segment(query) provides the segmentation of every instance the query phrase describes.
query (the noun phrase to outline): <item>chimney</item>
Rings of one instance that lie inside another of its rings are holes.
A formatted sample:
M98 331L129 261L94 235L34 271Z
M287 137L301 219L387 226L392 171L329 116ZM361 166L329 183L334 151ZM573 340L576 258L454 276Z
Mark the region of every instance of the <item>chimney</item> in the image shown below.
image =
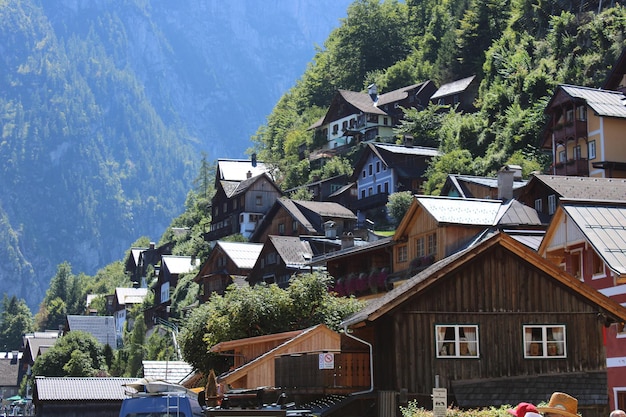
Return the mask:
M377 105L378 97L377 87L375 83L374 83L368 86L368 94L375 105L376 103Z
M404 146L407 147L412 147L414 142L414 137L411 135L404 135Z
M155 242L150 242L149 247L150 250L154 250L155 248Z
M246 178L249 179L252 177L252 174L250 170L246 173Z
M513 184L514 180L515 172L508 164L499 170L497 179L498 191L498 199L505 201L513 199Z
M341 237L341 249L346 249L354 246L354 235L350 232L346 232L348 233L344 233Z
M257 155L256 153L252 153L251 156L251 161L252 167L256 167L257 165Z
M324 223L325 237L328 238L336 238L336 224L334 221L330 220Z
M191 257L190 262L192 266L195 266L196 262L196 255L191 255Z

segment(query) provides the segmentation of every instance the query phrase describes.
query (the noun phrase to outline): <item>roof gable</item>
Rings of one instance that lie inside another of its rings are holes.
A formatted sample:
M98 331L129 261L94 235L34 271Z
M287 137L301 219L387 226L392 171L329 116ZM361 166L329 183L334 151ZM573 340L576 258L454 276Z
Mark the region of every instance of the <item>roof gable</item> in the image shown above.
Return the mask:
M553 105L569 98L571 100L577 100L584 101L598 116L626 118L626 97L622 92L606 90L564 84L560 84L545 109L546 114Z
M253 163L251 160L235 159L218 159L216 171L216 181L234 181L238 182L246 180L249 172L252 177L257 176L266 172L269 172L269 167L262 162L257 162Z
M251 243L218 241L215 248L220 247L222 252L231 259L231 260L238 268L245 269L252 269L261 252L263 245L259 243Z
M433 100L451 95L460 93L466 90L471 84L474 80L476 76L474 75L469 77L454 81L443 85L431 96L431 100Z
M299 237L270 235L268 240L276 250L278 254L288 268L299 268L303 267L312 259L313 253L310 245L308 241L301 241Z
M188 256L162 255L162 266L161 270L167 270L171 274L175 274L173 275L188 273L192 271L201 264L200 263L199 259Z
M411 298L423 292L443 279L449 274L462 269L465 263L470 261L480 254L497 245L518 256L521 262L530 263L570 291L574 292L586 299L588 303L595 305L615 320L622 323L626 322L626 311L624 307L568 274L559 267L544 259L539 254L505 234L499 232L478 244L456 253L435 263L380 298L372 300L364 309L345 320L341 325L348 326L359 326L376 320L382 316L398 307Z

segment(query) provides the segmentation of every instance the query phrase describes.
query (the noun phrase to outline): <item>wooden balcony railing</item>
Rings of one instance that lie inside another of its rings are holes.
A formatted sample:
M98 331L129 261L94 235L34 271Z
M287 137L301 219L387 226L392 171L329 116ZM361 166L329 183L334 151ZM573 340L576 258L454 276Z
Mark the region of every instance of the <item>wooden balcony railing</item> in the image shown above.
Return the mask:
M355 352L351 353L334 353L334 369L320 369L320 359L318 353L280 356L275 359L275 385L290 392L331 394L340 393L348 393L362 390L368 388L370 384L370 364L369 353Z
M558 163L554 165L554 175L573 176L589 176L589 164L588 159L584 158L585 159L570 160L566 162Z

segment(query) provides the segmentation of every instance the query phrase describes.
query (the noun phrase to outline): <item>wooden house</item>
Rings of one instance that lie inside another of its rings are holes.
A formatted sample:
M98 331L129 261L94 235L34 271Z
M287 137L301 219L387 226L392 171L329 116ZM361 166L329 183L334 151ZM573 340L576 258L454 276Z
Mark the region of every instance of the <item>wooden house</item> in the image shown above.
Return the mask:
M356 217L353 212L337 203L299 200L293 200L283 197L276 200L273 207L269 211L250 238L253 242L266 242L269 235L286 236L298 236L302 235L336 237L353 230L356 222Z
M499 177L484 177L454 174L449 174L441 190L439 195L444 196L464 198L497 199L505 199L517 198L521 193L528 181L522 179L521 167L517 166L506 166L513 172L513 180L509 189L511 193L506 195L503 183Z
M235 361L233 370L219 376L218 381L232 388L246 388L273 387L277 386L275 378L275 359L282 355L297 355L313 353L332 352L337 354L340 350L340 334L321 324L307 329L235 340L220 343L210 348L210 352L232 355Z
M42 332L25 333L22 340L22 354L20 359L19 380L20 382L25 374L30 374L35 361L39 356L44 353L55 344L59 337L61 332L60 330L49 330Z
M430 80L421 83L408 86L379 95L377 87L373 84L369 88L367 93L356 92L345 90L338 90L333 97L325 115L310 127L315 133L315 142L323 144L321 150L335 150L339 148L347 148L363 141L371 141L378 138L382 139L394 137L393 129L404 116L402 108L424 108L428 103L430 96L435 92L436 88ZM310 158L316 158L314 153Z
M345 320L342 325L347 333L366 342L370 346L373 365L372 389L380 394L395 393L385 405L392 414L396 411L398 392L406 399L417 399L421 406L430 407L434 387L447 388L448 402L464 408L496 406L527 401L536 404L549 398L552 392L562 390L579 399L579 410L587 417L605 417L609 410L606 381L606 359L603 334L606 325L626 323L626 308L577 279L504 233L497 233L432 265L382 297L371 300L364 309Z
M376 210L385 210L389 194L401 191L410 191L414 193L419 193L425 179L425 172L432 158L440 154L436 148L376 143L368 143L366 148L362 152L354 167L353 179L357 184L357 200L352 205L358 212L359 221L364 221L367 211Z
M626 200L616 201L581 200L562 200L538 250L540 255L591 287L608 296L617 302L626 305L626 227ZM626 333L623 328L614 325L605 328L607 378L610 409L626 408Z
M550 218L555 213L561 199L579 199L610 200L614 201L623 199L626 195L626 179L612 178L599 178L564 176L542 175L535 175L530 180L518 198L520 202L530 207L534 207L537 212Z
M151 242L149 247L132 247L125 264L125 271L130 277L130 279L135 287L146 287L146 280L149 267L153 267L158 276L158 269L163 255L172 255L173 242L169 242L157 247L154 242Z
M254 243L233 242L217 241L207 260L201 267L194 280L200 287L198 298L202 303L207 302L213 293L223 295L227 287L232 284L247 285L246 279L257 260L263 246L262 244Z
M167 320L169 317L169 310L171 303L171 297L178 283L179 277L183 274L187 274L192 272L200 266L200 262L197 258L190 256L183 256L165 255L162 258L158 276L156 282L152 285L151 289L154 293L154 302L153 306L143 312L146 324L149 328L159 320Z
M309 183L300 186L285 190L285 194L288 195L302 189L306 190L310 193L312 197L311 201L317 201L319 202L328 201L329 196L346 186L349 182L349 178L347 174L342 174L330 178L318 179Z
M393 237L395 244L393 248L393 271L396 276L404 271L410 275L427 266L450 255L464 247L491 228L519 228L544 229L543 224L535 210L522 204L515 200L504 202L500 200L466 199L450 197L416 196L409 209L400 223Z
M233 234L241 234L247 238L251 235L260 220L282 194L280 190L273 180L271 170L253 157L251 161L243 160L218 160L215 183L215 193L212 199L211 208L211 221L210 230L205 236L206 241L215 241Z
M294 274L309 272L311 268L308 263L312 259L313 253L311 246L308 241L302 241L298 236L278 236L270 235L265 243L253 268L248 278L249 285L254 285L258 283L264 282L268 284L275 283L282 287L287 287L290 279Z
M23 353L16 350L11 352L8 351L4 352L0 352L0 398L5 399L17 395L21 382L19 378L20 374L20 361Z
M474 105L474 102L478 94L479 81L475 75L468 77L444 84L429 98L432 103L444 106L456 107L458 112L474 112L476 109Z
M626 125L626 97L623 92L562 84L558 86L543 112L549 117L548 126L544 129L541 147L551 153L553 161L550 174L557 175L610 178L626 178L626 149L623 145L622 133Z

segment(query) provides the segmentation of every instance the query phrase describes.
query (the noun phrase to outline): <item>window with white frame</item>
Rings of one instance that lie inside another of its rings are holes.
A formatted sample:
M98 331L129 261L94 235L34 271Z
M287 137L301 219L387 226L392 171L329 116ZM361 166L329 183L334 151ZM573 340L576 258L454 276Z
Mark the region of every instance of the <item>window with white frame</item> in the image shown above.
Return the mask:
M586 121L587 119L587 111L586 106L579 106L576 108L577 116L577 120L582 121Z
M604 267L604 263L600 256L593 250L591 250L591 264L592 262L591 269L593 274L593 278L601 278L606 276L605 270Z
M432 234L428 235L428 254L435 254L436 256L437 248L437 237L436 232Z
M596 157L596 143L594 139L593 141L589 141L588 146L588 159L595 159Z
M536 199L534 205L535 210L538 212L542 212L542 200L540 199Z
M524 357L532 359L537 358L562 358L566 357L566 332L565 325L534 325L523 325Z
M479 349L478 326L474 325L463 324L461 325L435 325L436 353L437 358L479 358Z
M421 237L416 239L416 255L417 257L421 257L425 256L425 250L424 237Z
M556 195L553 194L548 196L548 214L552 215L553 214L555 213L556 209Z

